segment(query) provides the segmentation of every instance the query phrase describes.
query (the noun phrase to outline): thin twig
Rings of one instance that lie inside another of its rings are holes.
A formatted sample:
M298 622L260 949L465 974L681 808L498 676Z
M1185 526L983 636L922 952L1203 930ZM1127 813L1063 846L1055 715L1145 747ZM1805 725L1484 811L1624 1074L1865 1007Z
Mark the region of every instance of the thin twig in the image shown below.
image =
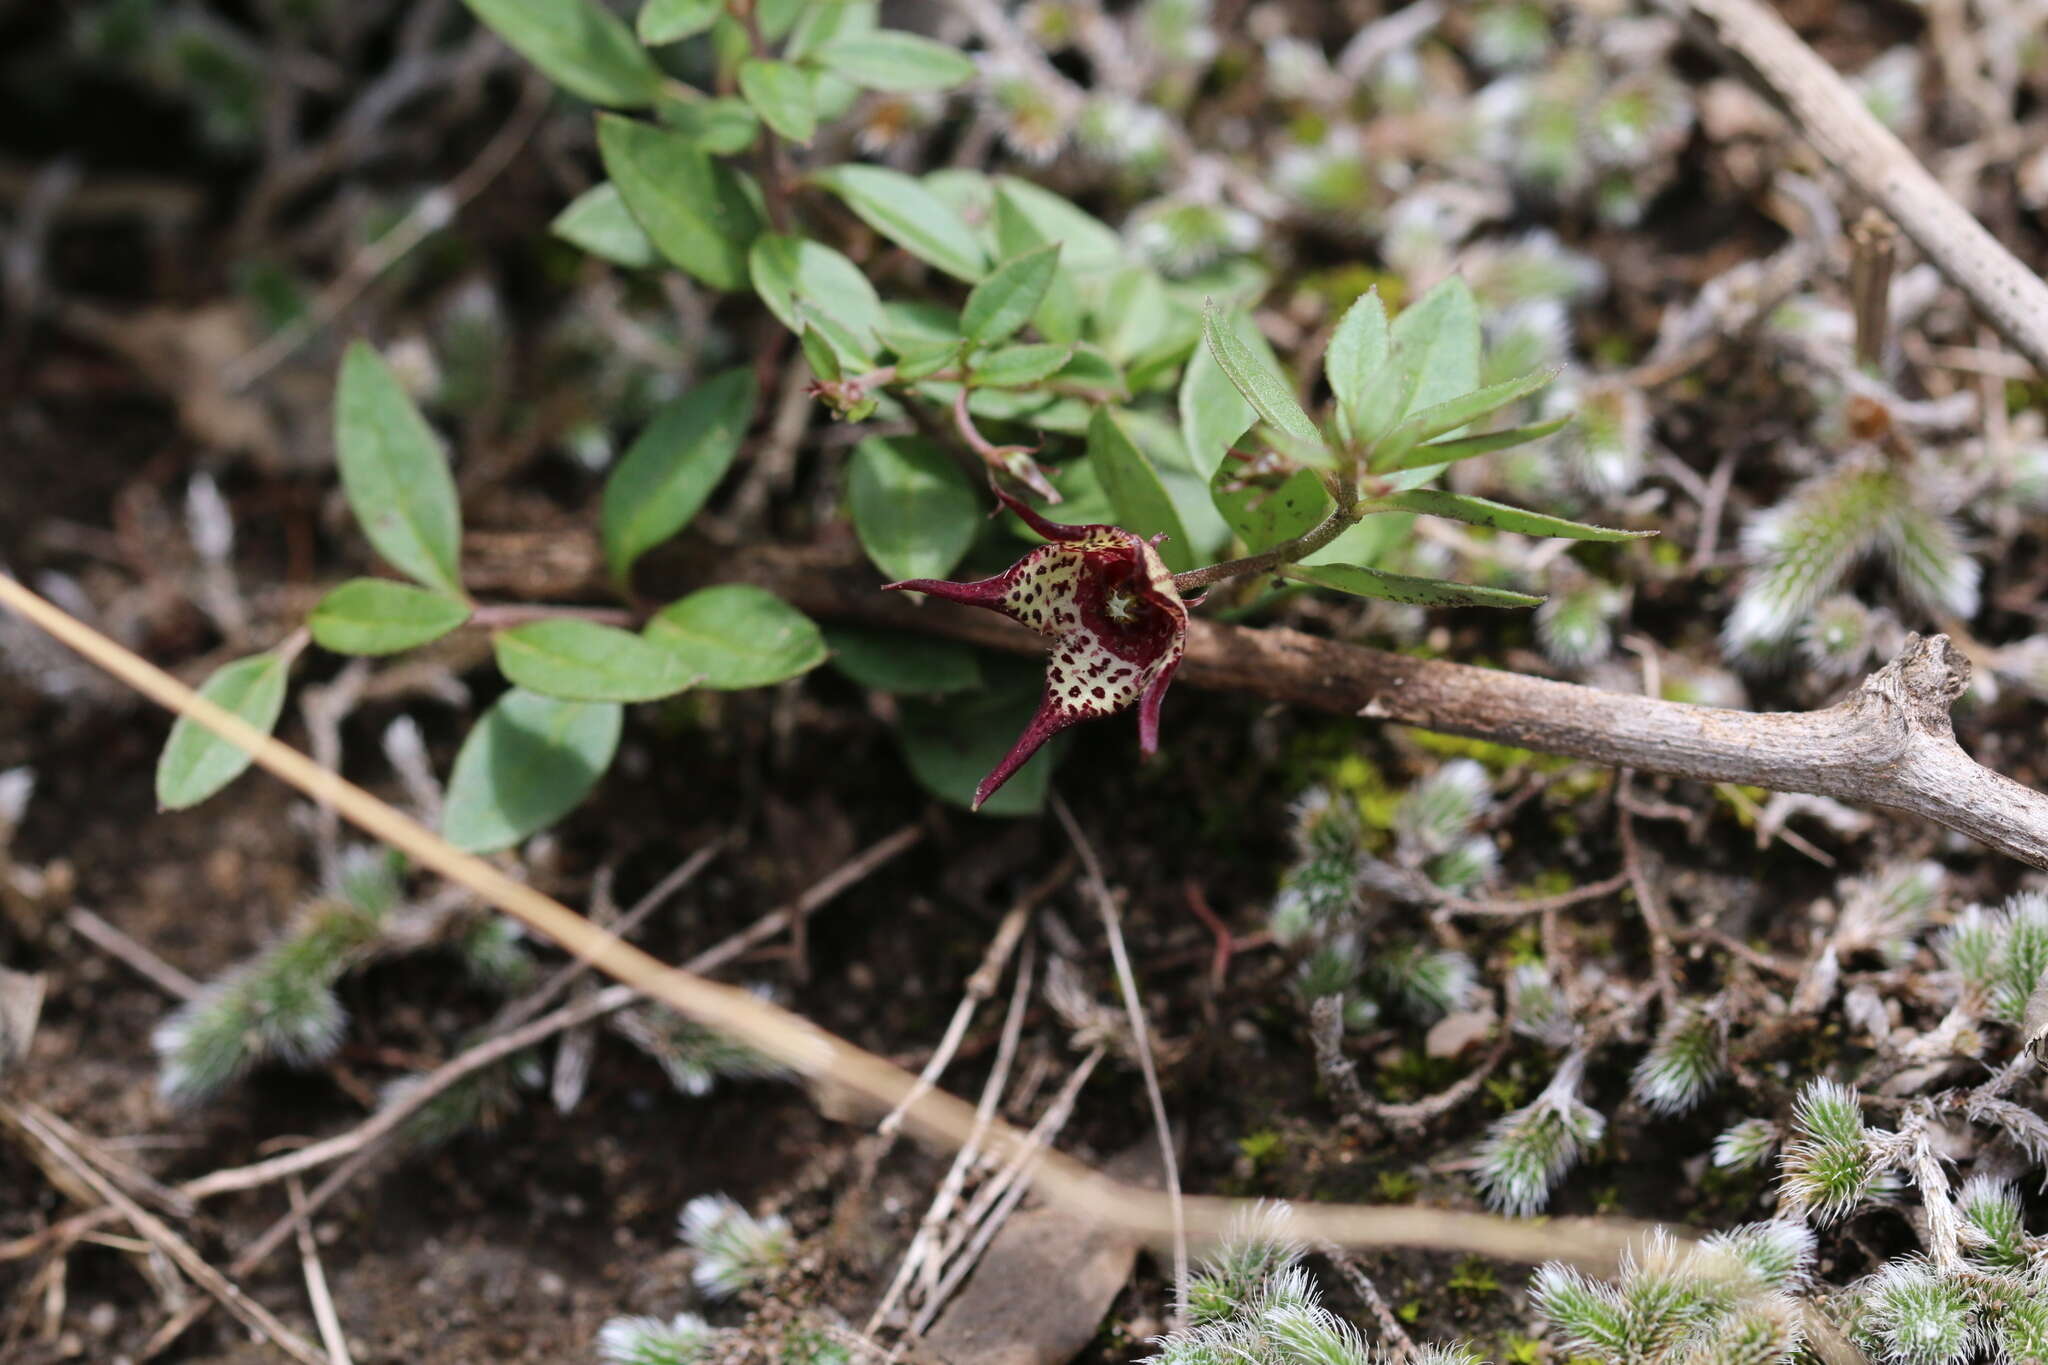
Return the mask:
M1948 711L1969 683L1970 662L1947 636L1910 636L1900 654L1837 705L1818 711L1754 713L1548 680L1511 671L1393 654L1278 627L1246 628L1195 617L1189 624L1178 681L1341 715L1381 719L1650 773L1759 786L1897 810L1937 822L2034 867L2048 868L2048 797L1980 765L1956 743ZM941 635L1015 653L1043 653L1044 638L993 613L935 603L909 604L875 591L871 575L827 572L817 559L768 550L727 560L726 576L769 588L811 615Z
M1073 859L1064 859L1052 872L1027 889L1004 917L975 972L969 978L961 1000L937 1048L918 1076L917 1086L877 1125L877 1133L885 1137L894 1135L912 1104L933 1088L958 1049L978 1007L995 993L1000 977L1038 905L1071 877L1074 869Z
M1395 1362L1408 1362L1417 1354L1415 1344L1361 1265L1356 1255L1345 1249L1326 1244L1320 1248L1324 1255L1346 1278L1373 1314L1380 1327Z
M245 1166L219 1170L177 1186L171 1194L194 1201L261 1187L357 1154L396 1130L433 1099L464 1078L569 1029L617 1011L643 998L641 991L620 984L527 1022L519 1022L520 1005L498 1022L498 1031L423 1077L353 1129L298 1149ZM809 901L815 911L819 889L838 879L836 872L793 904L778 908L689 960L684 969L702 973L714 972L788 927L798 905ZM77 1237L117 1216L117 1210L102 1206L0 1247L0 1262L18 1259L56 1241ZM589 963L573 963L520 1003L553 997L573 982ZM658 904L666 893L660 885L641 899L627 916ZM664 880L670 892L683 880L680 868ZM707 847L683 866L689 867L714 850Z
M1948 279L1960 288L2008 342L2048 375L2048 287L1943 189L1898 138L1877 119L1863 99L1768 6L1757 0L1661 0L1662 7L1678 14L1770 93L1808 142L1886 212Z
M31 1108L0 1099L0 1107L25 1131L126 1218L135 1229L174 1262L190 1278L252 1330L306 1365L327 1365L318 1351L217 1271L167 1225L136 1203L68 1146Z
M1083 862L1086 882L1095 901L1108 938L1161 1151L1162 1167L1172 1215L1175 1303L1185 1305L1190 1284L1186 1226L1173 1132L1159 1082L1143 1007L1120 924L1120 914L1096 852L1062 796L1054 792L1051 805Z
M1033 984L1034 951L1030 942L1025 945L994 1061L983 1087L976 1112L977 1129L959 1149L903 1257L896 1274L866 1324L864 1335L871 1337L886 1320L925 1263L980 1151L980 1138L994 1118L1014 1060Z
M1564 892L1542 897L1508 900L1473 900L1445 894L1434 900L1433 916L1441 920L1463 916L1502 918L1512 918L1555 911L1613 895L1630 884L1629 874L1625 871L1611 877Z
M438 872L617 980L809 1079L827 1081L886 1112L917 1081L914 1075L746 991L714 983L613 938L567 907L477 856L467 854L371 794L266 734L5 575L0 575L0 603L154 702L215 734L312 800L331 800L344 818L427 869ZM1641 1226L1623 1219L1554 1220L1538 1228L1518 1220L1464 1211L1403 1206L1316 1205L1296 1210L1301 1235L1348 1244L1423 1246L1525 1260L1569 1260L1591 1268L1611 1267ZM1207 1197L1179 1200L1105 1175L1055 1150L1041 1153L1034 1182L1049 1199L1093 1222L1148 1240L1169 1238L1177 1228L1205 1240L1223 1236L1249 1204L1237 1199ZM943 1090L933 1090L909 1113L907 1128L956 1147L978 1130L974 1109ZM1008 1123L989 1123L991 1143L1014 1152L1027 1138ZM1955 695L1942 693L1943 714Z
M1634 828L1634 817L1626 802L1616 801L1616 819L1626 873L1648 932L1657 991L1668 1011L1677 1004L1679 987L1671 924L1659 893L1649 878ZM1626 789L1634 774L1625 768L1620 775L1618 789Z
M176 999L188 1002L204 990L200 983L166 962L130 936L94 912L82 906L74 905L66 913L66 924L75 932L129 967Z
M983 1190L967 1213L974 1233L966 1246L951 1252L949 1269L921 1309L910 1329L910 1337L922 1336L954 1290L979 1259L983 1251L1032 1184L1026 1178L1035 1157L1043 1153L1071 1115L1080 1090L1107 1052L1100 1044L1087 1054L1005 1167Z
M331 1296L306 1208L306 1197L302 1182L295 1176L285 1182L297 1225L297 1242L315 1321L332 1365L353 1365L345 1335Z

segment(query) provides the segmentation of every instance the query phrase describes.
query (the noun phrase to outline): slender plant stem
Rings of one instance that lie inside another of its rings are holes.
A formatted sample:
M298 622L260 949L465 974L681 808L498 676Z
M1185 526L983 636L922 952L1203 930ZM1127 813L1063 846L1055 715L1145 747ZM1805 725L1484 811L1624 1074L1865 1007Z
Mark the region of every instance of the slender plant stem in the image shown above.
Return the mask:
M1334 511L1321 523L1300 535L1258 553L1174 575L1174 588L1183 593L1199 589L1233 578L1253 575L1296 562L1328 545L1346 530L1359 522L1366 513L1353 496L1344 496Z

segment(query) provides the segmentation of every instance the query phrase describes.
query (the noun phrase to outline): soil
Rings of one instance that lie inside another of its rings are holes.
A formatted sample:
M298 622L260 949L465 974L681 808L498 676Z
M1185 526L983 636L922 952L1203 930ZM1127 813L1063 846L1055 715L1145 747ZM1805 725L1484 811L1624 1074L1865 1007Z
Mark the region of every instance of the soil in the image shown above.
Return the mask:
M600 1322L618 1313L672 1314L699 1306L673 1227L682 1203L708 1191L787 1215L803 1235L803 1255L771 1293L710 1311L723 1324L808 1308L858 1326L877 1300L946 1166L946 1155L899 1144L869 1178L872 1123L842 1121L785 1081L723 1082L709 1098L680 1095L651 1060L606 1037L578 1105L559 1113L542 1086L492 1129L385 1156L314 1219L320 1261L358 1365L587 1361ZM360 1122L383 1084L446 1060L501 1002L435 950L376 962L344 979L348 1044L323 1068L258 1070L207 1105L179 1109L160 1097L151 1034L176 1002L66 926L70 906L86 906L179 971L207 982L268 942L317 888L309 812L260 774L187 813L155 810L150 779L167 719L14 634L0 663L0 769L33 768L37 792L0 865L34 870L45 895L0 895L0 964L45 975L48 995L32 1050L4 1083L166 1183L233 1166ZM622 904L710 839L735 841L640 941L676 961L745 926L891 831L917 824L925 839L817 913L801 960L771 943L726 975L775 987L783 1003L850 1040L914 1069L929 1056L1008 904L1068 850L1056 821L988 822L933 803L895 751L886 704L824 669L794 687L636 712L617 767L532 870L546 891L583 905L599 867L613 867ZM1288 852L1288 804L1307 783L1351 762L1398 787L1441 750L1369 722L1285 714L1183 689L1168 701L1164 754L1140 765L1128 725L1103 725L1074 746L1058 782L1127 897L1125 929L1162 1056L1187 1189L1263 1197L1478 1206L1465 1170L1483 1127L1544 1083L1541 1058L1515 1054L1478 1098L1421 1134L1377 1138L1345 1125L1321 1089L1279 951L1247 944L1213 980L1214 939L1187 899L1193 882L1238 937L1256 936ZM194 435L194 414L132 350L0 312L0 565L31 582L58 573L123 613L110 623L134 648L194 679L230 650L192 600L177 503L193 470L217 472L240 530L233 567L265 644L296 623L308 593L366 565L319 464L222 459ZM123 316L225 297L230 263L201 247L232 222L249 173L125 84L108 86L96 116L60 138L15 82L0 79L0 150L26 163L70 147L96 172L178 179L205 205L174 251L132 227L65 233L47 264L51 289ZM0 1356L19 1365L133 1360L176 1305L122 1235L0 1261ZM1737 1107L1717 1101L1684 1121L1652 1120L1628 1101L1625 1065L1603 1062L1591 1085L1612 1123L1597 1158L1567 1181L1550 1210L1726 1224L1762 1209L1763 1180L1714 1176L1701 1156ZM1634 233L1587 236L1616 279L1614 329L1645 333L1661 304L1781 237L1693 151L1693 165ZM1793 906L1830 894L1836 876L1780 842L1760 851L1731 816L1709 828L1646 821L1644 839L1682 913L1710 908L1732 936L1798 952ZM1495 1359L1529 1358L1521 1268L1415 1252L1360 1261L1417 1339L1466 1337ZM1495 753L1505 789L1541 770L1555 779L1502 830L1504 886L1552 875L1595 881L1619 866L1606 777ZM521 255L557 201L541 170L522 165L462 213L470 250L500 254L514 307L541 319L565 296L553 262ZM472 508L494 536L553 543L564 520L588 517L597 483L514 461ZM1129 1151L1153 1132L1138 1072L1113 1059L1092 1080L1060 1146L1095 1163ZM396 802L406 796L376 755L383 730L402 711L421 720L436 771L447 772L467 715L417 698L363 705L342 732L351 775ZM1704 474L1712 451L1758 441L1739 363L1670 405L1664 433ZM0 1140L0 1245L28 1237L79 1210L17 1141ZM1168 1270L1146 1255L1080 1359L1098 1365L1139 1355L1169 1299ZM1362 1051L1369 1086L1395 1100L1441 1090L1474 1060L1423 1057L1422 1030L1393 1025ZM208 1261L223 1266L288 1208L281 1188L213 1200L181 1227ZM1825 7L1825 55L1852 67L1903 36L1904 7ZM1528 630L1457 612L1428 646L1476 661L1530 664ZM201 1365L279 1360L216 1309L161 1358ZM1645 584L1635 626L1674 643L1705 638L1702 589ZM313 1332L299 1258L288 1248L240 1283L298 1331ZM371 175L402 181L463 166L492 131L476 118ZM1064 892L1047 909L1080 949L1097 1000L1116 1000L1108 953L1087 901ZM1049 1091L1081 1055L1050 1011L1033 1010L1019 1067ZM1585 938L1637 970L1646 960L1637 915L1612 902L1585 915ZM945 1085L973 1097L989 1068L1001 1011L979 1015ZM2032 781L2024 734L1964 723L1965 739L1986 762ZM1512 924L1469 933L1465 945L1492 980L1533 932ZM804 467L816 501L787 496L769 519L792 538L812 529L835 484ZM1879 822L1867 855L1958 851L1905 823ZM2012 874L1964 851L1952 859L1958 895L2001 893ZM51 19L0 12L0 48L49 41ZM2032 575L2037 546L1996 569L1986 599ZM326 398L271 412L286 431L319 426ZM1367 1307L1333 1274L1331 1305L1364 1320ZM1711 810L1711 791L1672 784L1658 794ZM309 663L296 689L334 677L332 659ZM539 353L521 338L508 364L524 375ZM401 287L378 299L396 314L420 302ZM472 666L461 679L487 698L491 670ZM306 727L289 711L280 736L304 747ZM1806 704L1787 688L1759 704Z

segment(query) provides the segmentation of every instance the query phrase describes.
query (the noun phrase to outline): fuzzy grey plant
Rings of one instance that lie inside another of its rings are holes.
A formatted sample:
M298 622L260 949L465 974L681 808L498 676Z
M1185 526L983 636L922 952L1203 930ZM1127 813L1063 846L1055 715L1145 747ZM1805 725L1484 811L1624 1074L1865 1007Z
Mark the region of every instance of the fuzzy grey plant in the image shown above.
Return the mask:
M1620 380L1597 380L1558 385L1545 395L1544 412L1553 417L1576 412L1576 416L1546 448L1570 484L1591 498L1610 499L1630 492L1640 480L1648 461L1649 425L1647 403L1640 390Z
M1478 1149L1478 1181L1488 1204L1503 1212L1526 1215L1544 1208L1554 1188L1587 1147L1598 1141L1606 1128L1604 1117L1577 1098L1586 1059L1583 1051L1574 1051L1564 1059L1550 1083L1535 1101L1496 1120Z
M1785 1207L1824 1224L1839 1220L1870 1195L1883 1167L1876 1134L1864 1124L1857 1093L1830 1079L1816 1079L1805 1085L1794 1105L1792 1138L1781 1155L1781 1180Z
M1300 1262L1304 1249L1289 1237L1287 1205L1265 1205L1238 1223L1192 1278L1181 1310L1188 1327L1155 1340L1149 1365L1384 1365L1382 1356L1365 1341L1358 1329L1323 1306L1319 1286ZM1416 1365L1479 1365L1478 1357L1459 1343L1420 1348L1412 1358Z
M1727 1070L1727 1017L1714 1001L1703 1005L1684 1002L1671 1012L1632 1074L1632 1092L1651 1112L1675 1116L1693 1108L1707 1095Z
M1491 804L1491 779L1482 765L1471 759L1452 759L1410 787L1397 802L1393 817L1394 832L1405 849L1419 855L1433 855L1446 851L1464 838Z
M1241 209L1210 199L1173 195L1152 200L1133 211L1126 225L1126 234L1133 247L1169 278L1193 274L1227 256L1241 255L1258 247L1263 231L1258 220Z
M598 1358L606 1365L692 1365L710 1358L723 1333L695 1314L682 1313L666 1320L651 1316L614 1316L602 1324L597 1339Z
M770 1078L787 1074L787 1068L760 1053L660 1005L649 1003L622 1010L609 1021L615 1031L656 1061L679 1092L696 1098L709 1094L719 1080ZM765 999L771 994L766 987L749 988Z
M1963 1235L1975 1259L1995 1270L2019 1270L2029 1266L2031 1248L2018 1195L2009 1183L1981 1175L1971 1177L1959 1192L1955 1203L1964 1220Z
M1517 965L1509 977L1507 988L1508 1005L1513 1031L1555 1049L1564 1049L1577 1039L1579 1028L1563 992L1559 989L1547 964L1540 962L1524 962Z
M1841 889L1842 907L1831 942L1842 957L1858 952L1876 952L1890 966L1900 966L1911 953L1915 941L1939 907L1946 882L1946 868L1930 860L1890 862L1868 876L1845 881Z
M1190 1280L1182 1311L1189 1322L1198 1327L1223 1324L1253 1301L1265 1296L1274 1280L1297 1266L1306 1249L1289 1232L1292 1209L1283 1202L1263 1203L1240 1215L1223 1239Z
M1863 1345L1891 1365L1958 1365L1974 1356L1979 1342L1972 1296L1949 1276L1921 1258L1911 1257L1892 1261L1860 1290L1864 1310L1857 1329Z
M1626 603L1625 593L1598 579L1584 578L1549 596L1535 613L1536 635L1546 657L1561 668L1579 669L1605 658L1612 650L1613 624Z
M189 1104L212 1097L257 1064L272 1060L303 1068L322 1061L340 1045L347 1016L333 988L338 978L377 946L401 894L395 871L383 854L353 849L344 859L335 888L300 910L289 933L250 961L230 971L163 1021L151 1037L162 1063L158 1082L165 1097Z
M1799 656L1821 678L1846 681L1864 673L1878 651L1884 622L1881 615L1851 594L1838 593L1818 603L1798 631Z
M1538 1316L1565 1350L1605 1362L1682 1362L1686 1365L1776 1365L1793 1360L1802 1343L1801 1312L1792 1292L1803 1285L1815 1249L1811 1232L1793 1223L1771 1222L1741 1226L1686 1249L1659 1229L1625 1256L1613 1282L1599 1281L1555 1262L1541 1267L1531 1289Z
M1425 868L1425 874L1433 884L1456 895L1491 882L1499 869L1499 848L1491 838L1474 836L1463 840L1430 860Z
M1411 1016L1427 1021L1474 1005L1482 995L1476 966L1468 955L1452 949L1433 949L1421 941L1411 940L1388 945L1372 955L1364 973L1384 1000L1397 1004Z
M1319 785L1303 793L1292 806L1297 859L1285 874L1271 914L1271 928L1277 941L1288 947L1303 942L1316 931L1343 924L1353 916L1360 905L1360 864L1365 855L1363 827L1354 802Z
M1713 1164L1718 1168L1732 1170L1750 1169L1762 1164L1776 1148L1783 1134L1776 1124L1761 1118L1749 1118L1732 1125L1717 1136L1712 1151Z
M1959 979L1964 989L1964 1008L1981 1010L2006 1025L2017 1026L2023 1022L2028 999L2048 967L2048 897L2038 892L2023 892L2010 897L1996 913L1979 906L1968 907L1939 939L1936 947L1945 967Z
M1774 506L1752 518L1742 530L1743 553L1750 566L1723 630L1724 649L1731 658L1765 658L1791 641L1814 608L1836 589L1856 562L1876 551L1882 556L1900 590L1921 610L1969 618L1977 608L1979 570L1918 470L1872 459L1851 459L1807 480Z
M761 1283L787 1266L794 1251L794 1235L787 1221L774 1214L757 1218L725 1194L708 1194L691 1199L679 1214L679 1235L697 1256L691 1277L701 1293L712 1299L725 1299Z

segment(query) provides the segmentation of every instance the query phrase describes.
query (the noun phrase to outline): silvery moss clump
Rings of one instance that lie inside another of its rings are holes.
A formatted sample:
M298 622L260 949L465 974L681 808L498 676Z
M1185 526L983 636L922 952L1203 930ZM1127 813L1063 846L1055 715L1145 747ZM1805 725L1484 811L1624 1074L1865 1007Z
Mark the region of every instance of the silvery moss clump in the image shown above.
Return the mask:
M1413 878L1446 894L1457 894L1492 881L1499 861L1494 840L1476 827L1492 803L1491 780L1479 764L1461 758L1447 763L1409 787L1392 805L1384 830L1370 829L1355 799L1319 786L1300 797L1294 806L1296 859L1283 876L1269 924L1277 941L1303 951L1294 990L1305 1006L1332 994L1345 997L1347 1024L1362 1029L1386 1009L1426 1022L1474 1005L1480 997L1477 970L1469 956L1412 936L1368 943L1367 903L1381 898L1391 883Z
M1793 1222L1748 1224L1685 1247L1660 1230L1627 1256L1612 1282L1593 1279L1556 1262L1542 1267L1532 1285L1532 1299L1550 1335L1569 1355L1603 1361L1668 1365L1790 1365L1804 1341L1803 1310L1796 1293L1804 1286L1815 1249L1812 1232Z
M159 1084L166 1097L183 1104L212 1098L256 1066L273 1062L300 1068L321 1064L340 1047L348 1018L334 987L343 975L383 953L440 942L456 950L474 980L500 989L521 984L533 967L521 940L488 920L406 906L398 863L390 854L355 848L345 855L334 884L299 909L286 933L256 956L224 973L160 1024L152 1038L161 1061Z
M754 1215L728 1195L717 1193L695 1197L684 1206L678 1218L678 1237L693 1255L692 1283L706 1302L721 1302L768 1284L789 1267L795 1252L795 1235L788 1222L777 1214ZM725 1358L747 1339L740 1329L714 1326L698 1313L684 1312L669 1318L624 1314L605 1321L596 1340L597 1356L606 1365L688 1365ZM785 1331L778 1358L807 1365L842 1365L852 1354L827 1333L800 1324Z
M1154 1353L1144 1359L1154 1365L1376 1365L1404 1358L1419 1365L1478 1365L1479 1357L1461 1344L1426 1346L1414 1351L1382 1351L1371 1346L1355 1326L1324 1307L1318 1283L1302 1263L1305 1249L1288 1236L1286 1205L1274 1205L1242 1224L1203 1264L1191 1282L1181 1312L1189 1327L1153 1341Z

